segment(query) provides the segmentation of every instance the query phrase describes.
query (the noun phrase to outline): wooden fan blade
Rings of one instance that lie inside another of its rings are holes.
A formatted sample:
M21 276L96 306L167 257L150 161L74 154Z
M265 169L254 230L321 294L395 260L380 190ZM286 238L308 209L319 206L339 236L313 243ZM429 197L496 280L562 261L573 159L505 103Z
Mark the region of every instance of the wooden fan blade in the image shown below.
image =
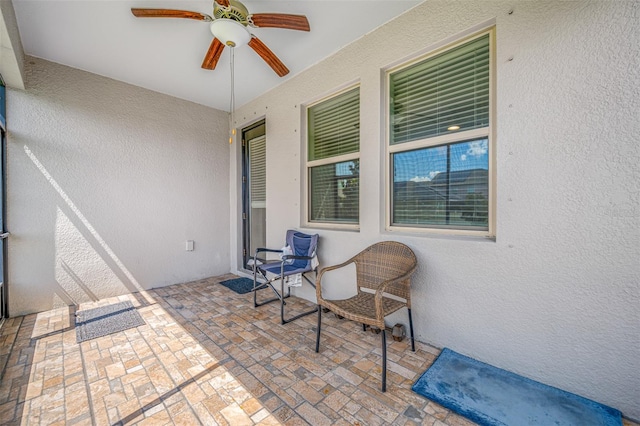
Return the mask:
M184 18L198 20L210 21L214 20L208 15L196 12L180 10L164 9L150 9L132 8L131 10L134 16L141 18L145 17L158 18Z
M272 13L259 13L248 16L250 22L256 27L262 28L267 27L289 29L303 31L310 31L309 23L307 19L304 15L296 15Z
M213 70L216 66L219 59L224 49L225 45L216 38L214 38L204 59L201 67L204 69Z
M290 72L287 68L267 46L261 41L257 37L253 36L248 44L280 77L282 77Z
M228 7L230 4L229 5L229 0L216 0L216 2L220 5L224 7Z

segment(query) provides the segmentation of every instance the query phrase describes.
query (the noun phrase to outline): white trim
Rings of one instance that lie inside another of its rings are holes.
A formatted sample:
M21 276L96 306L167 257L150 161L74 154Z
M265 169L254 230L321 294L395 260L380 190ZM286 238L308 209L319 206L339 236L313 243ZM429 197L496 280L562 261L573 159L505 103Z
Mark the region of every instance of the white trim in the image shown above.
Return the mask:
M489 31L489 50L490 59L489 70L489 164L489 197L488 204L489 208L488 217L488 225L489 229L487 235L495 239L496 235L496 214L497 204L496 200L497 182L497 175L496 170L497 162L496 135L497 129L496 122L497 118L496 97L497 84L496 83L496 66L497 61L496 54L497 50L496 39L496 29L494 25Z
M308 102L302 103L300 108L301 118L301 186L302 200L300 212L301 212L301 227L308 228L342 230L359 231L359 218L357 224L346 224L337 222L317 221L319 222L309 220L310 186L309 172L310 168L325 165L339 163L348 161L359 160L360 156L360 145L357 152L345 154L338 156L309 161L308 159L309 153L308 109L314 106L355 89L361 87L360 80L357 79L340 86L330 93L326 93ZM359 107L359 114L362 114L362 109ZM360 103L360 93L357 101ZM360 130L360 140L363 132ZM361 116L358 117L361 123Z
M496 142L495 128L496 112L495 99L496 95L495 90L496 44L495 19L465 32L454 40L450 38L431 46L431 50L427 52L423 51L401 62L396 62L383 70L384 91L383 95L384 109L384 139L385 143L384 156L384 228L385 232L422 234L472 236L491 238L495 238L496 230ZM489 33L489 53L490 57L489 72L489 126L484 128L452 133L404 143L390 145L390 74L397 71L408 67L485 35ZM488 230L455 229L447 228L399 226L391 224L391 183L393 178L391 167L391 154L434 146L454 143L477 138L487 138L489 146L489 165L488 175L489 185L488 189L489 195Z
M335 164L349 161L358 160L360 156L359 151L354 153L345 154L338 156L330 157L318 160L307 161L306 166L307 169L314 167L330 164Z
M360 228L360 224L354 224L335 222L308 222L303 226L304 228L315 229L335 230L342 231L355 231L359 232Z
M398 152L403 152L423 148L460 142L473 139L488 138L490 134L490 127L485 127L483 128L473 129L471 130L451 133L425 139L411 141L411 142L402 143L389 146L388 150L390 154Z
M386 232L397 233L407 233L405 232L428 234L452 235L459 236L470 236L488 238L493 237L487 232L489 231L444 228L435 228L402 226L394 225L385 230Z

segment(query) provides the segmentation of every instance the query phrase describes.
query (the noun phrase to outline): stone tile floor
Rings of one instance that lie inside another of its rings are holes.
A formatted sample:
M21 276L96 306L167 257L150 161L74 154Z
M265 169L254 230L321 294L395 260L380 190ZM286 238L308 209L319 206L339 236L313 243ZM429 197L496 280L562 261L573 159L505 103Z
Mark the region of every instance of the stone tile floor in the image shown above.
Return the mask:
M433 362L440 350L416 342L416 353L411 352L408 341L398 342L388 339L388 388L386 393L380 393L380 336L361 331L361 325L324 314L320 355L314 352L316 315L307 316L285 325L280 324L278 303L253 308L251 294L239 295L217 283L235 276L227 275L84 304L78 309L87 309L130 299L145 320L146 325L76 344L73 307L8 319L0 335L0 369L7 364L0 385L0 424L54 425L255 425L404 425L413 424L463 426L473 423L410 391L414 380ZM309 302L291 297L286 312L300 312L312 306ZM625 420L626 426L640 426Z

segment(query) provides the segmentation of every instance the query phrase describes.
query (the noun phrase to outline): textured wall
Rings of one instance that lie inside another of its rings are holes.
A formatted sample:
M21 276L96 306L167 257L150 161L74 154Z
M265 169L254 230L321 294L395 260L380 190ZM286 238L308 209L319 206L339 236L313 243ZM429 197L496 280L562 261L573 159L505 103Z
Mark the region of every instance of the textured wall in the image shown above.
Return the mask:
M74 69L34 58L27 58L27 91L10 90L8 94L8 207L10 308L11 315L40 311L59 306L226 273L229 269L229 219L228 114ZM195 251L185 252L186 239L195 240Z
M640 228L638 222L640 199L639 147L640 49L639 2L608 2L428 1L352 44L331 57L242 108L237 116L239 126L264 114L267 125L267 239L271 246L280 247L286 228L300 227L300 185L301 122L300 105L327 95L351 82L361 81L361 230L357 233L317 229L321 236L321 262L326 265L340 262L374 241L389 239L405 242L417 252L420 265L413 288L414 319L418 340L444 346L501 367L617 407L628 416L640 419ZM497 25L497 241L480 239L426 236L384 230L384 161L383 68L491 24ZM232 185L236 185L238 150L232 151ZM390 321L407 320L403 313ZM311 291L301 294L313 300ZM232 198L234 210L239 201Z

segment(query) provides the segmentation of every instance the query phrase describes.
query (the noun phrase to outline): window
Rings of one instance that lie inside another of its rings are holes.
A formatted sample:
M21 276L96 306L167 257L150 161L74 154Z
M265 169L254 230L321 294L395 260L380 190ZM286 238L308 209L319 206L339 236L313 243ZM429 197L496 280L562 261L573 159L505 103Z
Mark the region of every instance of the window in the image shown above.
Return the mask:
M388 74L389 100L389 142L388 146L390 174L388 226L392 228L416 228L443 229L447 232L491 235L492 229L492 140L490 127L491 121L491 44L492 32L486 32L479 36L415 63L392 71Z
M341 93L329 99L308 107L307 112L308 135L307 164L308 199L307 204L307 219L309 223L325 223L355 225L359 224L359 125L360 121L359 88L356 87Z

